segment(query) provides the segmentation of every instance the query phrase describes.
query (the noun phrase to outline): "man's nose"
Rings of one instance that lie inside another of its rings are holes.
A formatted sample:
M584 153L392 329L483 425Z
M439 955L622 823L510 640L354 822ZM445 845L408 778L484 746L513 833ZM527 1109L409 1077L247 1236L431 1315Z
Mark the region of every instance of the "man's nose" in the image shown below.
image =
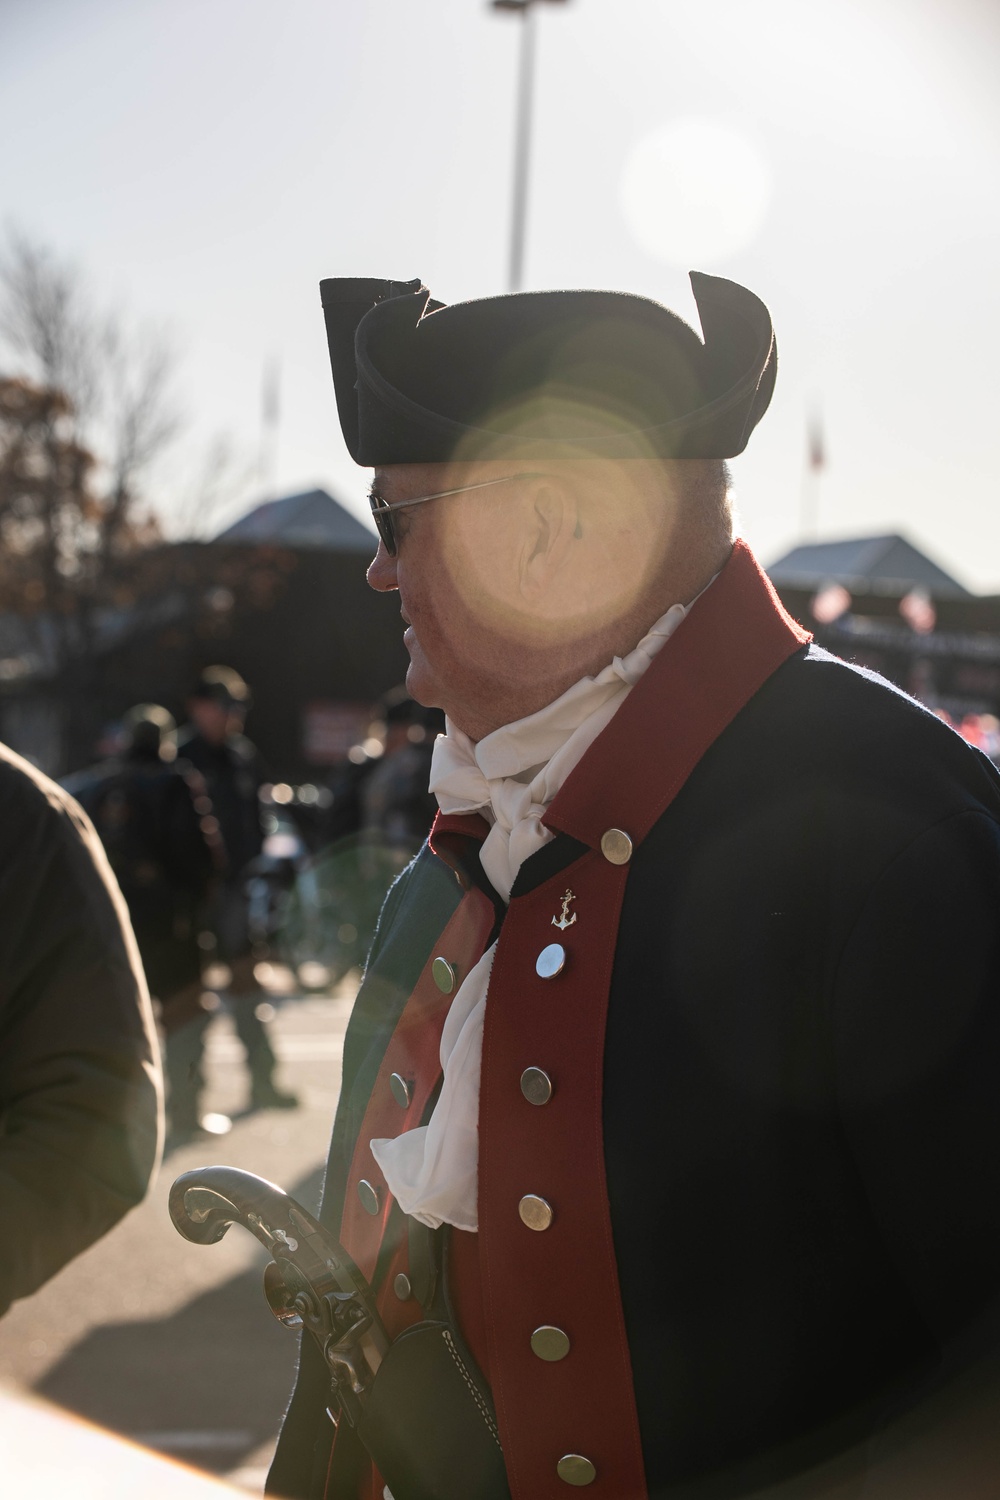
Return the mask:
M394 591L398 586L396 575L396 557L388 553L380 538L377 552L367 571L367 581L372 588L380 592Z

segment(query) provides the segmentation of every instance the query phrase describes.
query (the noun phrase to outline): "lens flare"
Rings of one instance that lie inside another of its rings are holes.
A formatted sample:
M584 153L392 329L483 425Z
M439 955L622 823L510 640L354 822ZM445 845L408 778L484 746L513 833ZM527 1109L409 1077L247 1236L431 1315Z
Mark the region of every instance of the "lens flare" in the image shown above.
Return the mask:
M772 191L771 174L759 150L742 134L721 122L690 116L665 124L639 139L629 153L621 176L620 199L626 222L638 245L654 258L684 267L706 268L743 250L756 238L764 222Z

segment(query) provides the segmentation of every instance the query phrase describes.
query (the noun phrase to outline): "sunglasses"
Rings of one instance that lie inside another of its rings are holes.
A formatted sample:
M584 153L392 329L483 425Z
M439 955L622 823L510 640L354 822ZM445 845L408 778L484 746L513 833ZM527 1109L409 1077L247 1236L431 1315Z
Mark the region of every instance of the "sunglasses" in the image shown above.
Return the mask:
M544 477L536 472L524 472L484 481L404 501L391 505L373 489L369 496L371 510L377 531L387 553L392 556L397 555L397 541L393 517L396 511L407 509L435 500L517 480Z

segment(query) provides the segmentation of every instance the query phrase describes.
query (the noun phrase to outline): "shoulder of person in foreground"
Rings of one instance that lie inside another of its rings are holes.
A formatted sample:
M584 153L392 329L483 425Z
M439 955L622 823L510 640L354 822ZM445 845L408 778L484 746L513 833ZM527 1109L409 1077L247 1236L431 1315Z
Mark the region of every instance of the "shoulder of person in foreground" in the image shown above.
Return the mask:
M18 1228L0 1241L0 1310L32 1291L98 1238L143 1197L158 1161L162 1129L161 1080L152 1011L126 910L98 838L83 812L68 794L6 748L0 747L0 1116L0 1218Z

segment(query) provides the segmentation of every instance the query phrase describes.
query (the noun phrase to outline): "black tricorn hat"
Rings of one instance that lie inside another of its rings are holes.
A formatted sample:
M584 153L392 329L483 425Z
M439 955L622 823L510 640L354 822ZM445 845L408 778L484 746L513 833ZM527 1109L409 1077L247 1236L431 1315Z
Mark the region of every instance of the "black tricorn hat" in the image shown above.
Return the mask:
M769 311L753 293L731 281L692 271L691 281L705 339L661 304L630 294L589 290L517 293L447 306L435 300L420 282L336 278L320 282L340 422L351 457L363 466L508 457L546 458L570 454L610 457L727 458L740 454L770 401L778 360Z

